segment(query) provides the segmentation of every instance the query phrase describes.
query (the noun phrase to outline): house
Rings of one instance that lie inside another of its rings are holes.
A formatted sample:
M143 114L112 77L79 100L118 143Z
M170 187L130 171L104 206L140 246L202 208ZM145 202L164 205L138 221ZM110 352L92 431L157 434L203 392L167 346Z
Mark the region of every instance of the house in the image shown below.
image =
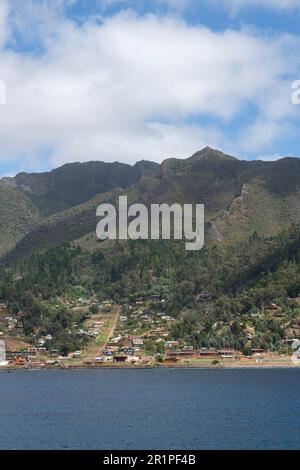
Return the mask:
M132 344L133 344L131 339L127 338L123 338L120 344L121 349L122 348L132 348Z
M298 341L295 339L287 338L286 339L285 338L283 342L285 342L283 343L290 345L288 344L292 345L295 341Z
M284 318L288 315L284 312L280 311L276 311L275 313L275 317L278 318Z
M29 356L33 357L37 355L37 348L33 347L29 347L28 349L27 347L27 352Z
M47 349L44 347L37 347L36 349L38 354L41 355L47 355Z
M175 357L178 358L190 358L194 356L195 355L194 351L186 351L179 350L175 351L169 351L168 353L168 357L171 358Z
M89 329L87 332L88 336L95 337L99 336L100 332L100 330L98 329Z
M267 307L266 305L266 310L278 310L279 308L279 306L274 303L270 303Z
M95 357L94 360L96 364L100 364L104 362L104 359L101 355L101 357Z
M30 356L30 354L26 351L10 351L6 353L6 356L8 360L14 360L17 358L21 358L25 360L25 359L27 360Z
M218 355L218 351L214 348L202 348L196 353L201 357L217 357Z
M76 351L72 353L71 356L73 359L76 359L81 357L82 356L82 352L80 351Z
M59 355L59 351L57 349L53 349L51 350L50 351L50 357L58 357Z
M115 355L113 358L113 362L118 363L125 363L127 360L128 359L127 355Z
M143 346L144 342L143 343L143 339L139 338L133 338L132 341L133 346Z
M253 356L254 355L260 355L265 353L264 349L258 348L254 349L251 350Z
M127 354L128 355L133 355L136 351L134 350L139 349L141 348L124 347L121 348L121 349L123 353Z
M221 356L223 358L235 358L237 354L238 353L234 350L226 349L222 349L218 351L219 356Z
M178 343L179 345L178 341L166 341L165 344L165 348L169 349L173 348L178 347Z
M156 295L151 295L150 298L150 300L155 301L160 301L161 297L159 294L154 294Z
M120 335L116 336L118 337L112 338L109 342L110 346L111 345L119 343L120 340L121 342L122 336Z

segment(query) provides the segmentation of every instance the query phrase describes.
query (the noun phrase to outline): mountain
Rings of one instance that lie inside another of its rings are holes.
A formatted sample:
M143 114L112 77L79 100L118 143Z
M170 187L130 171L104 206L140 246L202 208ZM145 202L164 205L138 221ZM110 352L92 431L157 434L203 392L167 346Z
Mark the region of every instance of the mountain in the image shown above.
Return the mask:
M42 217L39 210L32 202L28 194L22 189L6 183L0 183L0 256L14 247L18 241L42 221Z
M286 354L286 338L300 337L300 159L286 158L275 162L243 161L208 147L186 159L167 159L160 165L140 161L135 166L96 163L67 165L50 173L35 175L22 175L0 181L2 250L0 273L0 299L24 326L24 339L34 342L38 335L51 333L53 340L47 347L57 349L64 354L85 347L74 328L75 324L80 331L87 317L77 308L83 298L101 301L111 298L126 309L129 303L135 307L137 299L164 299L150 307L174 318L169 338L196 349L206 347L231 347L250 355L252 349L261 349ZM160 203L204 203L206 210L206 245L199 252L186 252L183 241L165 240L112 241L100 242L96 237L96 208L100 203L107 202L115 204L121 194L127 194L129 202ZM165 353L155 338L147 346L151 352ZM278 315L268 313L268 307L273 302L278 306ZM135 336L137 324L130 319L128 326ZM75 302L76 310L67 308Z
M148 205L152 203L204 203L206 212L207 243L221 242L226 244L245 239L254 232L261 236L275 236L295 223L300 222L300 158L286 158L274 162L252 161L242 161L218 151L207 147L186 159L167 159L160 165L149 162L140 162L133 166L116 163L111 164L98 162L68 164L49 173L37 174L21 174L12 179L1 180L0 187L4 205L6 225L13 234L10 243L2 246L2 261L14 260L38 250L80 239L80 243L84 245L84 238L92 240L87 244L95 249L98 245L95 234L96 223L96 208L100 202L115 201L118 195L127 194L130 200L142 202ZM9 205L7 195L10 191L19 197L19 204ZM5 233L5 224L1 229Z
M3 178L0 182L0 255L3 255L12 248L27 234L31 232L35 233L36 228L40 225L48 228L51 224L47 219L53 215L55 221L58 213L64 217L64 211L76 207L81 205L93 199L97 195L105 193L117 188L126 188L136 183L144 176L154 174L160 166L156 163L141 161L132 166L120 163L111 163L95 162L67 164L50 172L33 174L21 173L13 178ZM65 227L69 238L73 239L73 234L69 234L73 227Z
M42 215L48 216L58 212L83 203L87 201L97 194L101 193L105 193L116 187L124 188L129 187L138 181L143 176L151 173L159 166L151 162L139 162L132 166L116 162L114 163L108 163L93 161L86 163L79 163L67 164L48 173L32 174L21 173L11 180L11 184L24 190L34 205L39 208Z

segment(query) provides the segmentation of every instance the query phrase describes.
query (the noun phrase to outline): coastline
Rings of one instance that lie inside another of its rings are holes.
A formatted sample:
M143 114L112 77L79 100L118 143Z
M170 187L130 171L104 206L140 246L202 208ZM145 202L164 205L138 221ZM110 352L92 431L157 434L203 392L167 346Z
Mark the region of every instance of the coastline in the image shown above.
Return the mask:
M84 365L52 367L6 367L0 368L0 372L33 371L55 371L62 370L66 371L87 370L140 370L163 369L171 369L200 370L236 370L281 369L300 369L300 364L293 364L291 361L291 364L251 364L247 365L245 364L241 365L225 364L217 366L213 365L190 365L186 364L170 365L126 365L88 366Z

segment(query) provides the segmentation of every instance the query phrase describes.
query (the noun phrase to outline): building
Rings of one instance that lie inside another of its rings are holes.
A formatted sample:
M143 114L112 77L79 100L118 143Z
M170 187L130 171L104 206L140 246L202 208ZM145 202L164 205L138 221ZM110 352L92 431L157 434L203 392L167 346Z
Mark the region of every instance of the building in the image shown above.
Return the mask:
M274 303L270 303L270 304L266 306L266 310L278 310L279 308L279 306Z
M0 342L0 366L4 366L7 365L6 356L6 346L4 341L2 339Z
M217 350L213 348L208 348L210 349L200 349L197 354L201 357L207 357L211 358L216 357L218 356L218 352Z
M275 313L275 317L278 318L283 318L287 317L287 314L284 312L280 311L276 311Z
M132 342L133 346L143 346L144 342L143 343L143 339L139 338L133 338Z
M113 362L118 363L125 363L127 360L127 356L125 355L115 355L113 358Z
M57 349L53 349L51 350L50 351L50 357L58 357L59 355L59 351Z
M252 349L251 351L253 356L254 355L261 355L265 353L265 350L260 348L255 348L257 349Z
M222 349L218 351L220 357L221 356L223 358L235 358L237 354L238 353L234 350L226 349Z
M178 347L178 343L179 345L178 341L168 341L166 342L165 343L165 348L168 349L174 348Z
M160 301L161 297L159 294L155 294L150 296L150 300L155 301Z
M82 354L82 352L80 351L76 351L72 353L71 354L71 358L76 359L77 359L81 358Z
M194 356L195 355L194 351L185 351L179 350L181 351L169 351L168 353L168 357L170 358L174 357L181 358L190 358Z

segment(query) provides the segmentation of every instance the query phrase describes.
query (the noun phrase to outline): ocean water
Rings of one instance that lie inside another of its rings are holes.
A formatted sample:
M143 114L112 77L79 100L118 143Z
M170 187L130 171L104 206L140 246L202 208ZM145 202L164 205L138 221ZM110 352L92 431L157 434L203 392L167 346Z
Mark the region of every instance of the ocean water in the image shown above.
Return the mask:
M115 450L156 449L300 449L300 370L293 369L251 370L200 370L152 369L148 370L109 370L37 371L0 372L0 449L111 449Z

